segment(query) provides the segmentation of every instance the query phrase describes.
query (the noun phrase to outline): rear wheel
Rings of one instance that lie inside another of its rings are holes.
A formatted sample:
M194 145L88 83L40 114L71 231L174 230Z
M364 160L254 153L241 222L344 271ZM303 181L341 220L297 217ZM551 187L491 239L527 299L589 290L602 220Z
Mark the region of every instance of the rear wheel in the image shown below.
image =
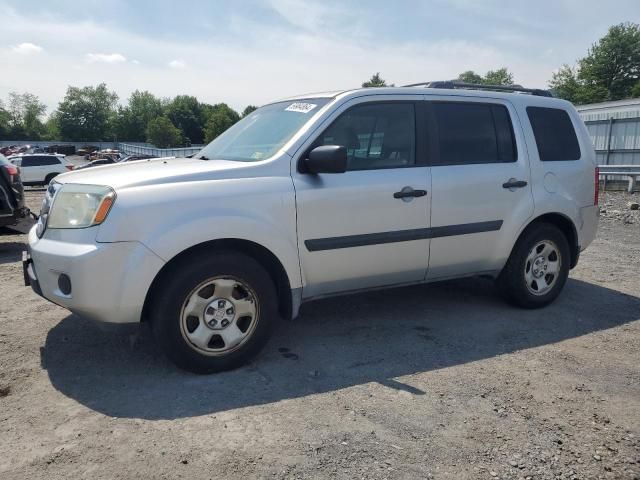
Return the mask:
M276 289L269 275L263 267L251 257L236 252L219 252L214 254L194 255L164 278L155 294L152 309L152 328L156 338L169 358L181 368L198 373L209 373L236 368L251 359L264 346L278 318Z
M509 301L524 308L539 308L547 305L557 298L567 280L570 264L570 252L568 242L563 232L553 225L542 223L531 226L526 230L516 244L506 265L500 275L498 281L499 286Z
M53 174L48 174L45 178L43 185L45 186L49 185L49 184L53 178L54 178L59 174L55 173L51 173Z

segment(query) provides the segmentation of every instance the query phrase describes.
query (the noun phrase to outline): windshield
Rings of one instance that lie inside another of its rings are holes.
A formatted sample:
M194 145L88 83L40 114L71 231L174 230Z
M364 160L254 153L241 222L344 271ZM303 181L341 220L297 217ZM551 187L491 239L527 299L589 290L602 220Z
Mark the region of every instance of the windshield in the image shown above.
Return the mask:
M276 103L259 108L231 127L196 154L194 158L206 160L215 159L245 161L256 161L263 160L272 156L309 120L327 103L332 99L328 98L308 98Z

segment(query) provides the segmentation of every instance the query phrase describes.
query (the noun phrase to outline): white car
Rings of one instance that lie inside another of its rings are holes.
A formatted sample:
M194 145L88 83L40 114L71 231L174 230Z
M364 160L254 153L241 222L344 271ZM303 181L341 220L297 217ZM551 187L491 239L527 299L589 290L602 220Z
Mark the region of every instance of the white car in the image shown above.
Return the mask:
M19 167L21 172L21 177L24 185L46 185L59 174L67 172L73 169L72 165L66 161L65 156L60 154L28 154L24 155L14 156L7 158L11 163Z
M26 279L37 293L83 317L105 322L149 322L160 345L177 366L196 372L212 372L237 367L257 353L266 341L278 317L295 318L302 301L349 292L477 275L492 276L510 301L524 308L544 307L558 296L579 256L595 237L598 220L598 176L594 150L585 127L573 106L542 91L513 88L513 92L479 91L446 83L447 88L410 87L362 89L296 97L268 104L248 115L190 159L162 159L105 166L62 175L49 185L38 225L30 231L24 265Z

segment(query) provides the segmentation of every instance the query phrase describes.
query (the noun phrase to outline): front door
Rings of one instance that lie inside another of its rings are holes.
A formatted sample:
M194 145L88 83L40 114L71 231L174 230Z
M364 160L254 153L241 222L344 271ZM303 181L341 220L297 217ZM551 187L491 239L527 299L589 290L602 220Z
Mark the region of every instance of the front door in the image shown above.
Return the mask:
M429 254L428 234L430 203L430 172L424 161L424 142L415 132L423 127L423 115L418 96L374 103L358 99L344 106L325 123L329 124L306 151L318 145L342 145L348 149L348 171L340 174L305 174L293 172L297 206L298 241L305 298L337 292L410 282L422 281L425 277Z
M501 100L468 98L455 100L446 97L439 101L427 102L427 117L433 145L431 216L432 235L428 279L444 278L479 273L493 273L504 265L519 231L533 213L534 209L527 152L517 115L510 104Z

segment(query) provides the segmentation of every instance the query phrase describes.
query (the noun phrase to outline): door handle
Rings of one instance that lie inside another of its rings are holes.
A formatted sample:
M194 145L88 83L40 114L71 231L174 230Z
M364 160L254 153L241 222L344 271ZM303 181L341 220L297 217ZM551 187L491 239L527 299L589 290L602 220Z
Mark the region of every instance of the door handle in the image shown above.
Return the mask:
M402 190L393 194L393 198L399 199L415 197L421 197L427 194L427 190L415 190L410 187L404 187Z
M528 185L529 184L525 181L521 180L516 180L515 178L511 178L506 182L502 184L502 188L513 190L513 189L522 188Z

